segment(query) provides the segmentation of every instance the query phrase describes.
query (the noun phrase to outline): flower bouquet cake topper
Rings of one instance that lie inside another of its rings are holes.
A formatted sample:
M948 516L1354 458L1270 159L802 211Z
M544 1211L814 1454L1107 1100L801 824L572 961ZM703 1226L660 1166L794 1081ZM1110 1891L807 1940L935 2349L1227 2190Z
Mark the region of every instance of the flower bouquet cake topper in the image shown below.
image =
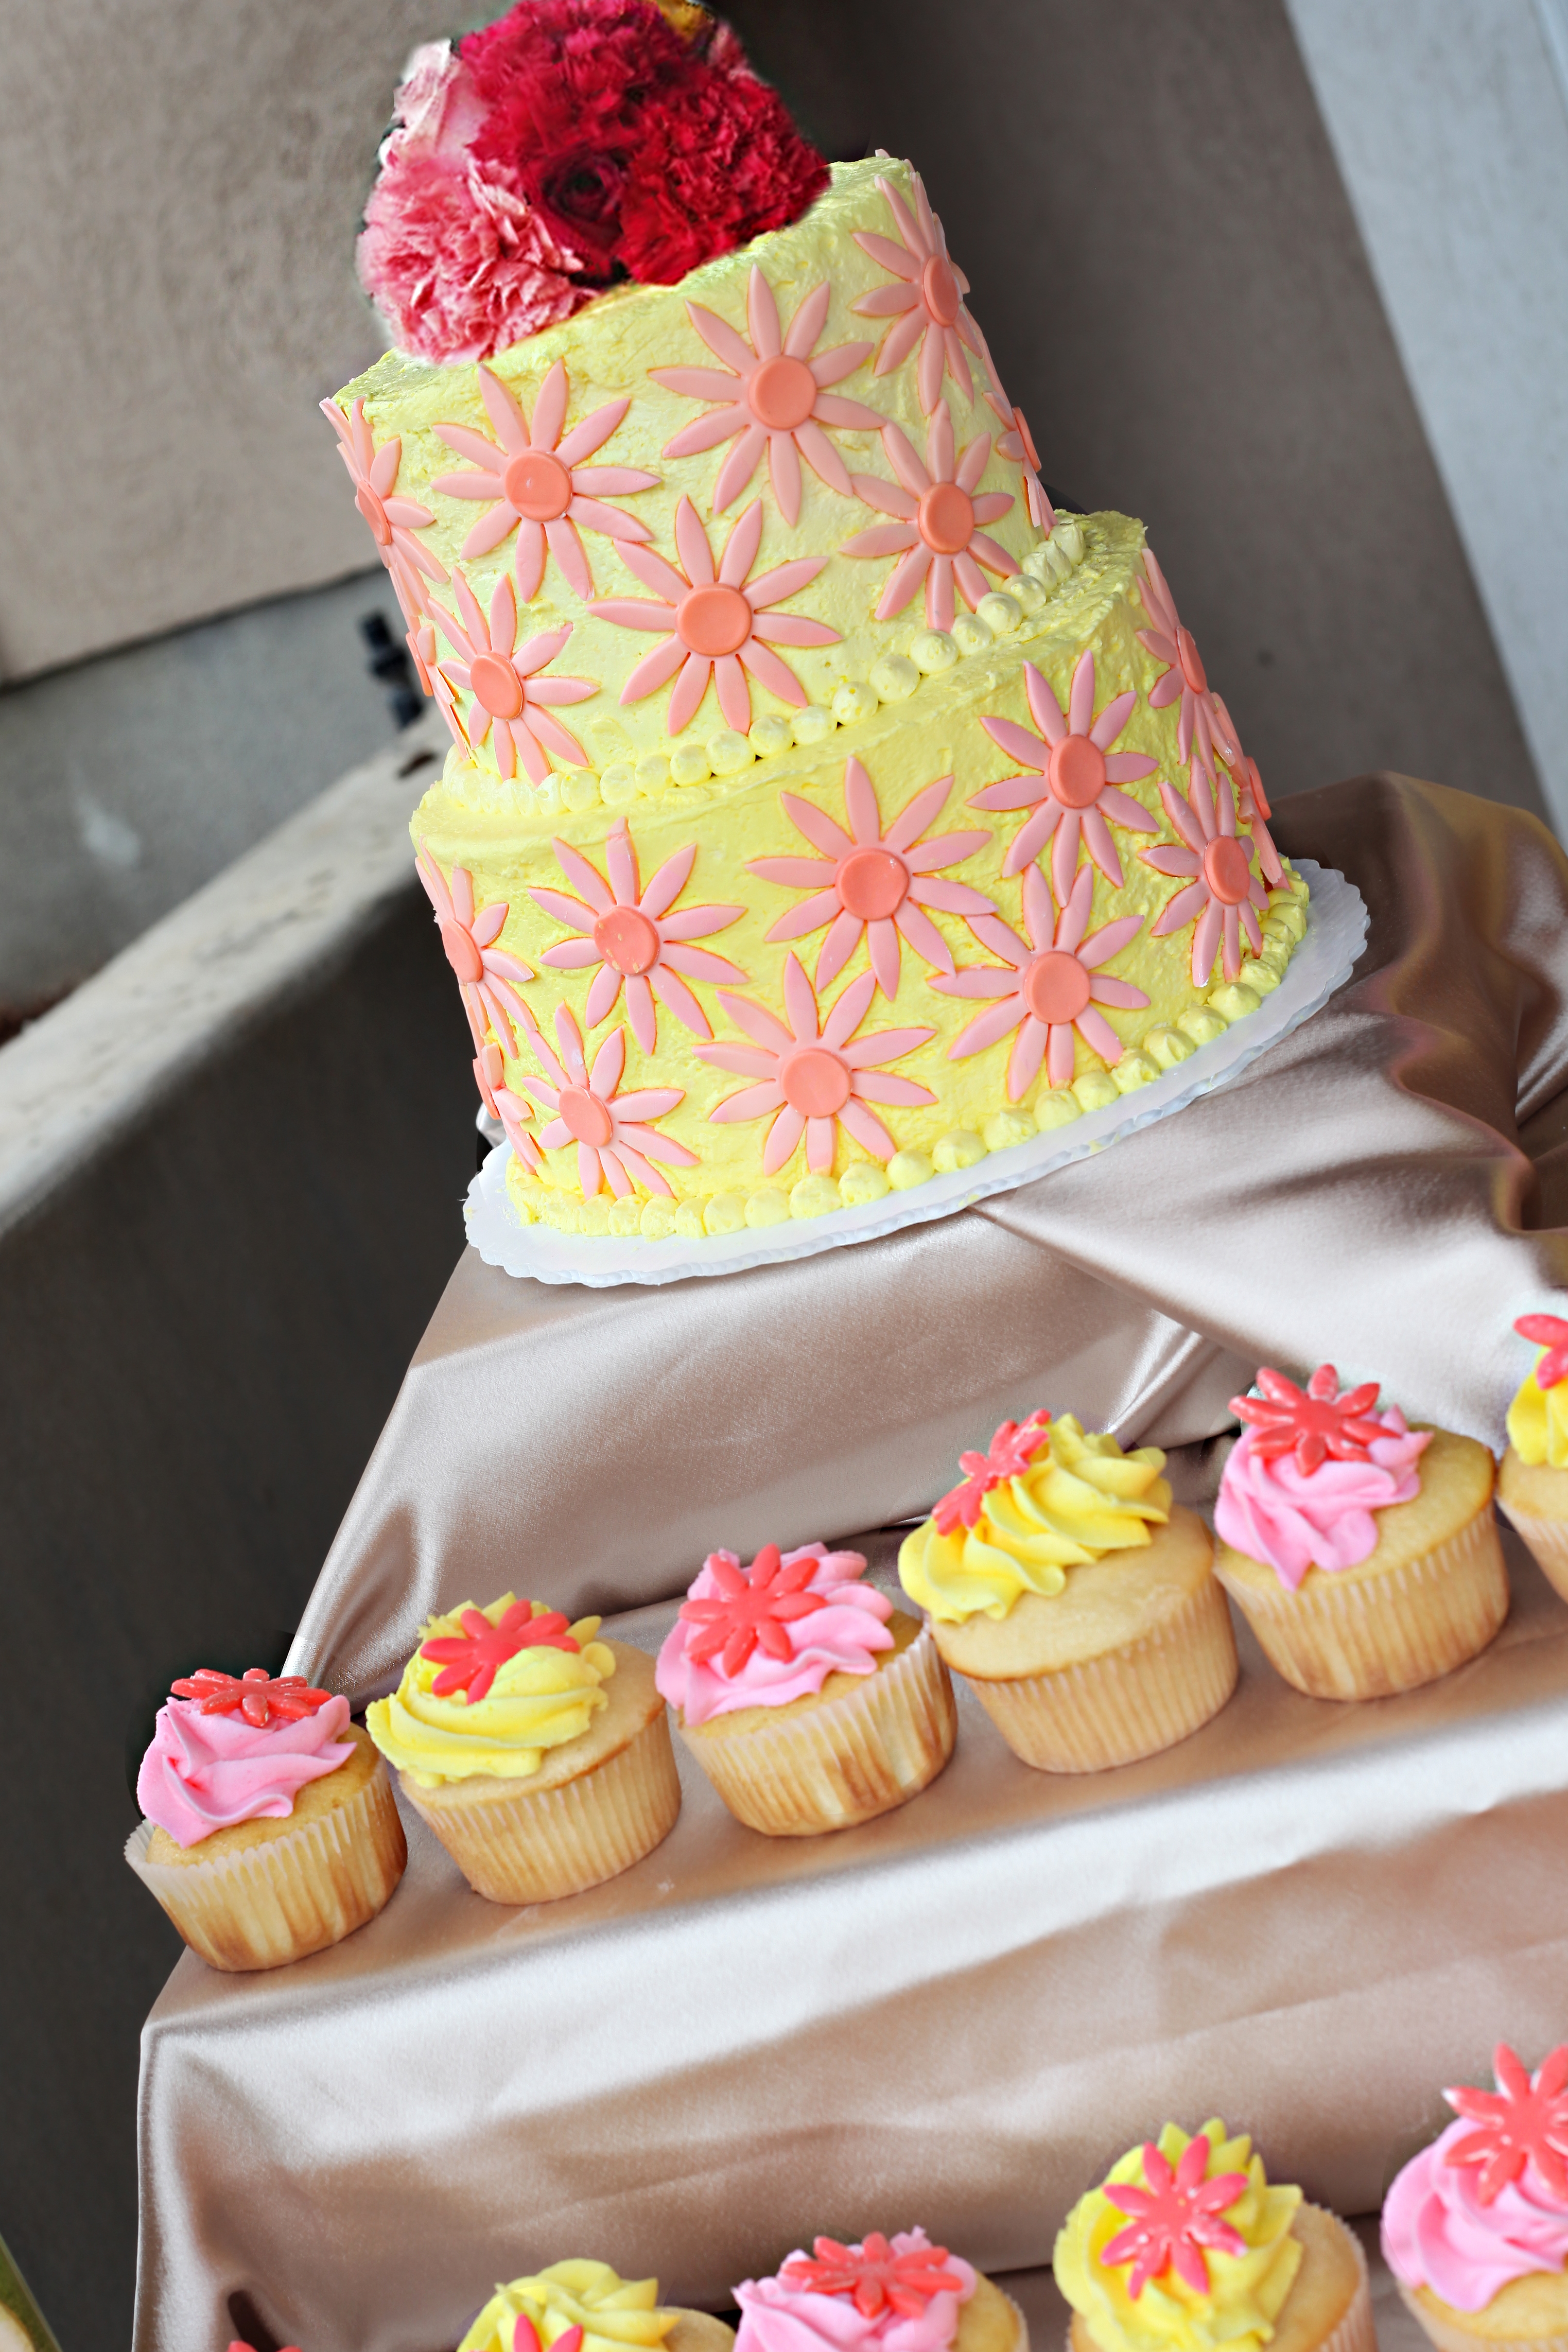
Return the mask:
M673 285L700 264L796 219L827 185L827 163L796 131L780 98L751 71L737 37L706 10L683 0L522 0L496 23L453 42L426 44L408 60L358 246L359 278L404 350L429 362L481 359L562 320L617 280Z

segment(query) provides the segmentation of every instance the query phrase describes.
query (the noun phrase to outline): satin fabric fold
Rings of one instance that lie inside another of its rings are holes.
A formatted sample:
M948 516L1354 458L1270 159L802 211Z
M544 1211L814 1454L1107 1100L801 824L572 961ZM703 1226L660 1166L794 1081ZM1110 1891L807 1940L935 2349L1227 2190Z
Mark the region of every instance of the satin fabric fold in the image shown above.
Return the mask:
M390 1687L426 1615L478 1591L534 1591L570 1613L629 1608L683 1591L710 1549L790 1546L923 1514L952 1478L958 1454L1042 1402L1133 1444L1181 1445L1217 1432L1259 1362L1380 1378L1386 1402L1501 1446L1503 1412L1524 1367L1511 1321L1568 1285L1568 861L1535 819L1443 788L1386 774L1359 778L1282 803L1274 827L1284 848L1344 871L1368 899L1372 932L1355 973L1327 1007L1234 1084L1093 1157L942 1222L794 1264L660 1288L598 1292L514 1280L465 1252L420 1348L310 1601L289 1664L361 1702Z

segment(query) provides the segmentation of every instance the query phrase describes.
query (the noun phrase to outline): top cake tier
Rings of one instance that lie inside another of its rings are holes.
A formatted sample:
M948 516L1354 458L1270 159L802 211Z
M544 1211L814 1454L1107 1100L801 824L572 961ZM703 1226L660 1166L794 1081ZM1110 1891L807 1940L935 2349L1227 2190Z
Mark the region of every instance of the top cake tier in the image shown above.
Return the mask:
M833 698L1015 578L1050 520L1021 419L1008 407L917 173L887 157L834 166L831 188L799 222L696 269L677 287L626 286L486 362L430 365L391 352L339 395L359 499L408 614L421 667L478 763L502 777L669 753ZM535 700L503 659L515 601L517 645L545 638L535 677L592 688L592 714L539 696L546 724L512 730L506 710Z

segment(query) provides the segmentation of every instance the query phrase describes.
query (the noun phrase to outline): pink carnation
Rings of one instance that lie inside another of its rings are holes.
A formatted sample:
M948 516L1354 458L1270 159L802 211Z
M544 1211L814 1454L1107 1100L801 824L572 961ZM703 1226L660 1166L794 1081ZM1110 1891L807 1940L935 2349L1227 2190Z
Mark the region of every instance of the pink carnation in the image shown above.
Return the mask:
M361 283L389 322L400 348L429 362L482 359L569 317L590 298L592 289L573 280L581 263L555 242L527 202L466 158L414 143L400 151L395 137L367 207L356 255Z

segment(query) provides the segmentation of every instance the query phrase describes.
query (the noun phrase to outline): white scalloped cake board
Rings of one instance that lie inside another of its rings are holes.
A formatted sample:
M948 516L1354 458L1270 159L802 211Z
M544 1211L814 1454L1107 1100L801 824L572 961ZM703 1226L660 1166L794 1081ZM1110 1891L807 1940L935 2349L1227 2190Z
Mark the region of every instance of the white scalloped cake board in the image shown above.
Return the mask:
M1254 1013L1145 1087L1064 1127L987 1156L969 1170L937 1174L923 1184L860 1206L702 1240L578 1235L521 1222L506 1191L510 1145L494 1148L469 1186L464 1211L469 1243L486 1262L517 1276L598 1287L668 1283L805 1257L952 1213L979 1201L1024 1184L1101 1149L1231 1081L1273 1045L1316 1013L1349 976L1364 946L1369 919L1360 892L1339 873L1301 859L1296 866L1310 888L1307 929L1280 984Z

